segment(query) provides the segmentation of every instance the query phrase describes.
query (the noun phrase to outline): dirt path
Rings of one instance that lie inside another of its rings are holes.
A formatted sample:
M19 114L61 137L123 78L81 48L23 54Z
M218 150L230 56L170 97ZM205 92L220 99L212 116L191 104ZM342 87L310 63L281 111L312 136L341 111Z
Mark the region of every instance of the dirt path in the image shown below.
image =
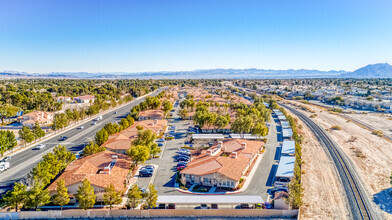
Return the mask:
M318 114L312 119L330 132L332 137L339 145L350 159L352 160L362 182L370 197L374 199L376 203L385 210L384 214L387 219L392 219L392 199L387 197L387 192L391 190L391 186L389 182L392 168L392 144L383 138L374 135L368 130L335 114L332 113L311 105L305 105L312 109L315 113L312 113L308 111L300 110L308 116L314 114ZM342 130L336 130L330 129L331 127L338 125Z
M308 127L305 126L301 120L298 120L299 127L301 127L301 133L304 137L304 142L302 145L302 158L304 162L303 167L302 183L304 188L303 205L301 208L299 219L349 219L349 213L343 193L344 193L342 184L337 177L338 175L332 163L315 137Z

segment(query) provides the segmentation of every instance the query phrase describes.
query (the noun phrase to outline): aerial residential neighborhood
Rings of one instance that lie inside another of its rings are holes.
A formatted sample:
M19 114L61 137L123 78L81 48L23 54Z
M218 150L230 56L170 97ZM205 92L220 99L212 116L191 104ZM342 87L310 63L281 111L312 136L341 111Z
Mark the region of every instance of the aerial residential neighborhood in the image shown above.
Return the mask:
M213 219L392 220L392 64L392 0L363 1L298 0L294 1L242 0L187 1L179 0L153 1L120 0L114 1L90 0L77 1L72 0L1 0L0 8L0 220L39 219L175 219L198 220Z

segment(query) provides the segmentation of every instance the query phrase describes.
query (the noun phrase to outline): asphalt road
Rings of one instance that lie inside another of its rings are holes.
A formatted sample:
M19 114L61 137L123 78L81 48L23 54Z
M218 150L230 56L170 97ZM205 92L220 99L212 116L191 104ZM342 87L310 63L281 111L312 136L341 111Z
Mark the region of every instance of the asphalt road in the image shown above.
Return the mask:
M102 120L99 120L96 125L92 125L92 120L97 117L93 117L88 121L62 133L54 136L41 143L46 145L45 149L41 150L35 150L34 147L29 147L13 154L10 163L10 169L0 174L0 195L4 193L12 187L15 182L23 180L35 165L41 160L43 155L52 151L54 147L60 144L66 146L71 152L76 153L82 150L89 141L94 140L95 133L101 129L106 124L112 122L119 122L122 118L127 116L133 106L135 106L146 99L143 97L119 108L110 111L102 116ZM166 88L160 88L150 95L154 96ZM69 138L64 141L58 141L60 136L66 136ZM84 125L84 129L79 129L77 128ZM117 111L117 115L113 113Z

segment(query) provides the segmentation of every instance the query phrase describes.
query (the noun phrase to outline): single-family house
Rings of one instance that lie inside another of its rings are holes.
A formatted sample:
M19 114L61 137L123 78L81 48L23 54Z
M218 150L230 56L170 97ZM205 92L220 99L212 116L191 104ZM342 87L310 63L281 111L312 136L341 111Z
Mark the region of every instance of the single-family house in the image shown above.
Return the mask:
M130 182L130 176L129 172L132 162L127 156L109 151L104 151L78 159L69 164L61 175L47 188L51 196L56 193L57 186L57 182L61 180L65 180L65 185L68 189L68 193L73 203L76 201L75 196L79 187L85 179L89 180L97 196L96 201L102 201L103 193L105 192L105 188L112 184L114 185L116 191L121 191L125 194Z

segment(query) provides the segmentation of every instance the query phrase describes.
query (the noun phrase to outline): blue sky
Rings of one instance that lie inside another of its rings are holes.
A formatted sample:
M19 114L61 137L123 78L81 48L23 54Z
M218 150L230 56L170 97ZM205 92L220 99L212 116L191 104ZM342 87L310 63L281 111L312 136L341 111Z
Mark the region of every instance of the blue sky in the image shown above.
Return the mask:
M127 72L188 70L217 68L312 69L329 70L333 69L353 70L371 63L392 62L392 0L257 0L253 1L243 0L238 1L224 0L143 0L133 1L65 0L35 1L0 0L0 70L14 70L32 72L82 71L91 72Z

